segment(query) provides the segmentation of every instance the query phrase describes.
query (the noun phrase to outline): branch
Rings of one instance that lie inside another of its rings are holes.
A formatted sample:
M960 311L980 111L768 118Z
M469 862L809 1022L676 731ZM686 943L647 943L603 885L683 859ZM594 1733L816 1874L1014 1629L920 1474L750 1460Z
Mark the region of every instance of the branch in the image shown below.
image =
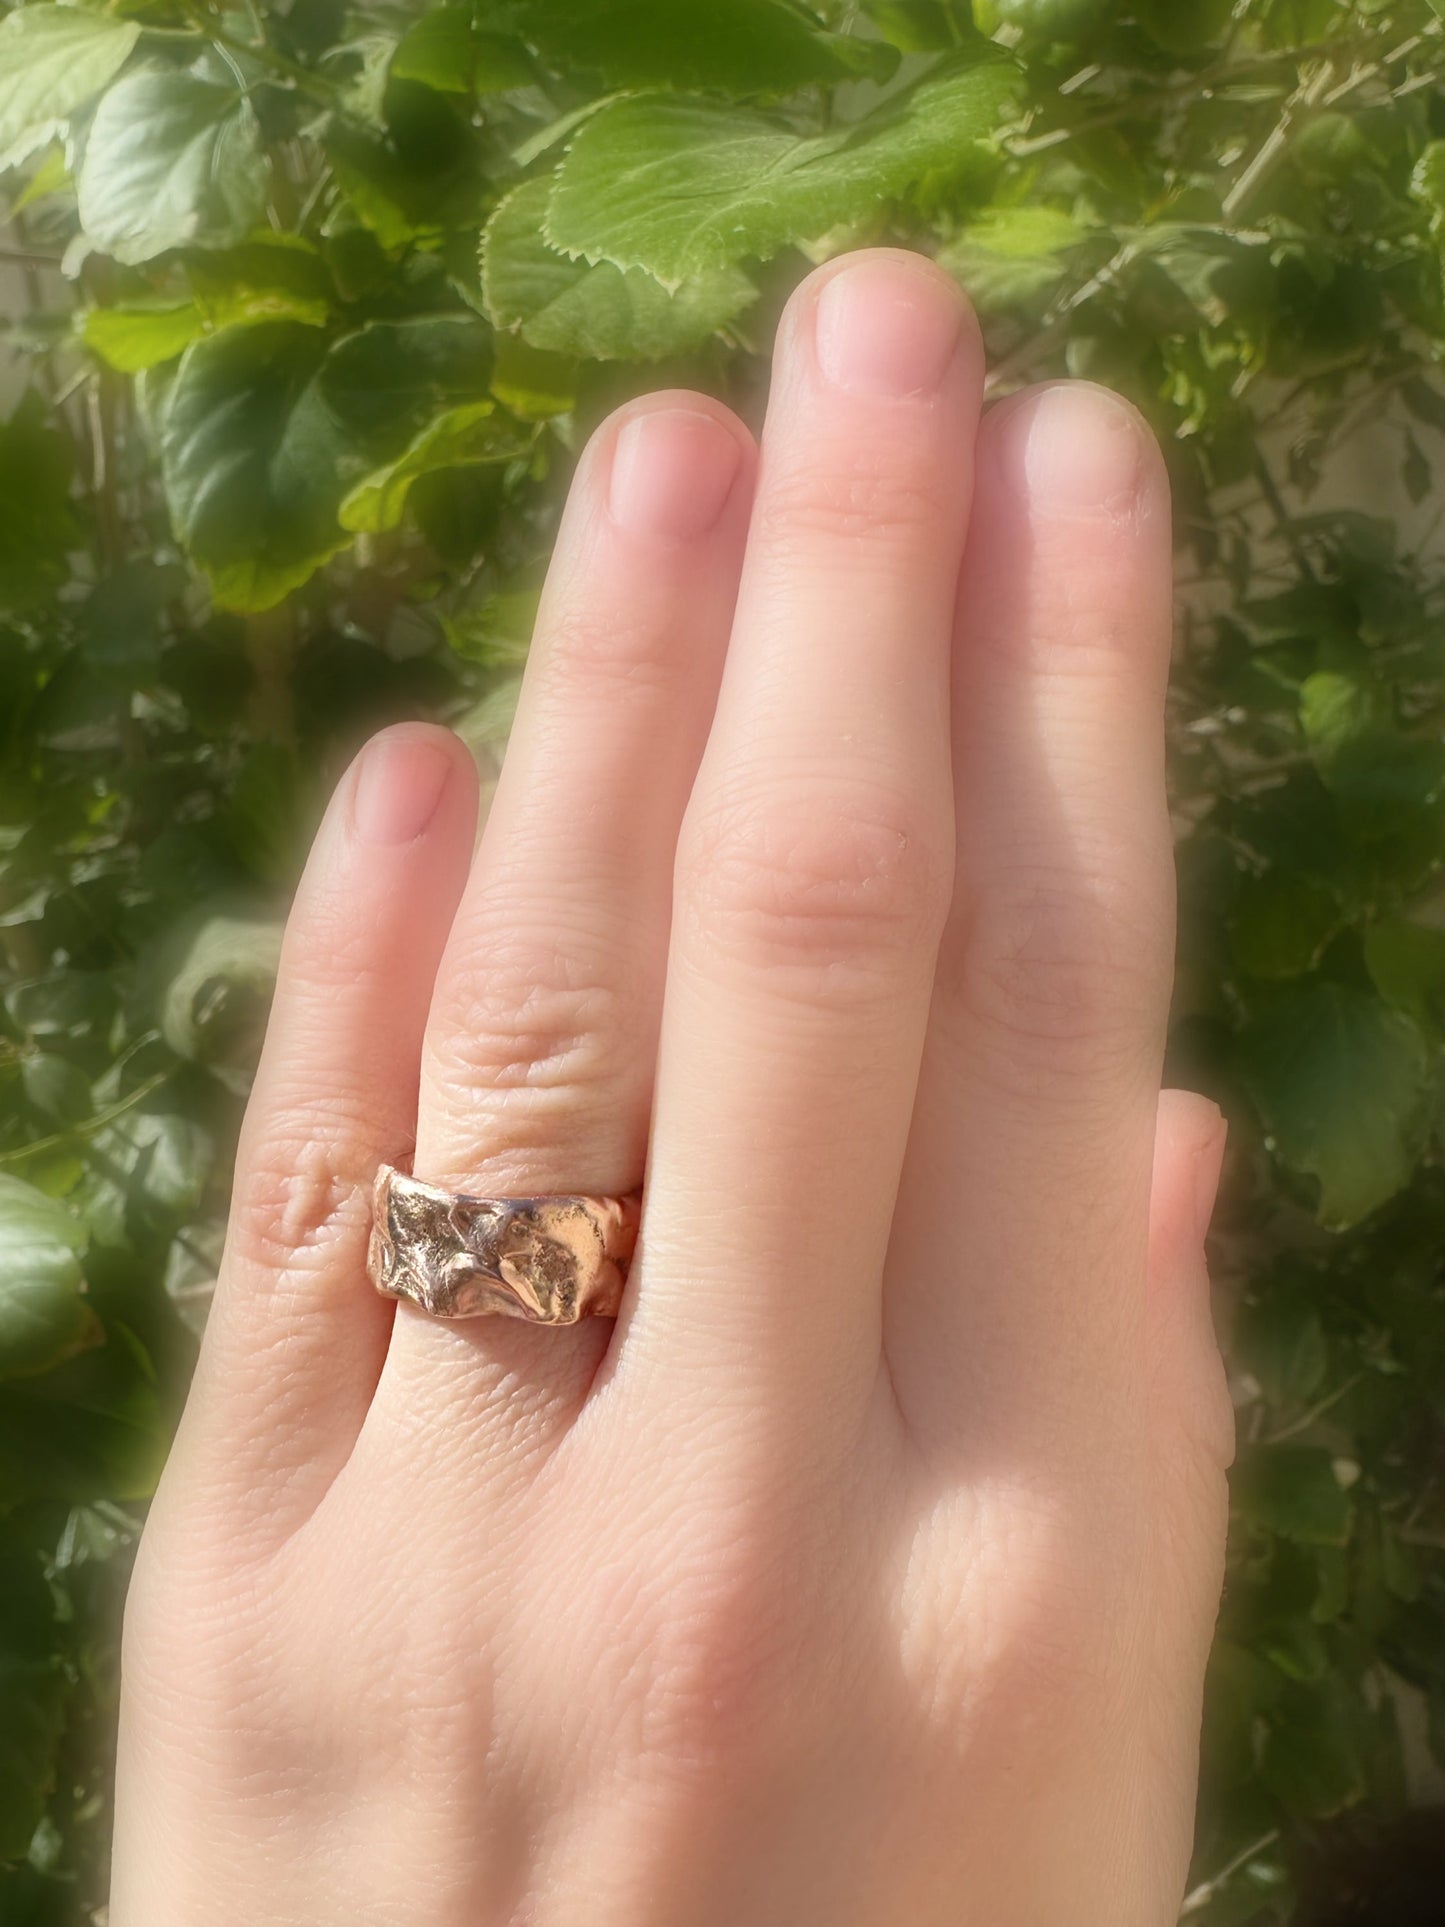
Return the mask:
M36 1155L64 1147L77 1139L85 1139L95 1135L119 1117L134 1108L169 1079L172 1073L167 1070L155 1074L143 1082L123 1100L67 1128L63 1131L0 1154L0 1168L21 1163Z
M1307 83L1303 83L1289 99L1276 126L1231 188L1223 203L1225 219L1234 219L1283 155L1295 123L1302 113L1319 103L1334 78L1335 70L1333 61L1325 60Z
M1281 1838L1280 1829L1275 1828L1258 1839L1237 1855L1217 1874L1187 1895L1182 1905L1179 1918L1183 1919L1204 1909L1235 1873L1257 1854L1274 1845Z

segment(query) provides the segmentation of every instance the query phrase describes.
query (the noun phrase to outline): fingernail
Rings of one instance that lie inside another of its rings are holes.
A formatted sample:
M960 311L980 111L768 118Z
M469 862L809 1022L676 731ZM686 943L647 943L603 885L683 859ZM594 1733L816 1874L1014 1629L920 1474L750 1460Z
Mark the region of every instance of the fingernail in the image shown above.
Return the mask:
M1005 480L1033 506L1068 511L1118 511L1132 504L1143 480L1145 443L1138 418L1126 403L1109 391L1085 383L1061 382L1025 398L1002 426L1000 458Z
M1215 1210L1228 1134L1228 1125L1221 1115L1217 1128L1196 1153L1194 1175L1196 1244L1202 1247L1208 1234Z
M435 814L452 770L451 758L430 735L404 729L385 732L371 742L362 753L353 800L353 819L360 836L376 844L393 845L413 841L427 826Z
M677 541L699 538L716 524L730 493L742 458L737 438L714 418L696 410L662 409L636 414L623 425L614 447L609 488L609 507L614 520L634 533Z
M938 387L954 356L960 336L961 312L957 300L933 277L896 260L864 257L827 280L817 299L815 325L818 362L826 378L841 389L860 394L896 398L930 393Z

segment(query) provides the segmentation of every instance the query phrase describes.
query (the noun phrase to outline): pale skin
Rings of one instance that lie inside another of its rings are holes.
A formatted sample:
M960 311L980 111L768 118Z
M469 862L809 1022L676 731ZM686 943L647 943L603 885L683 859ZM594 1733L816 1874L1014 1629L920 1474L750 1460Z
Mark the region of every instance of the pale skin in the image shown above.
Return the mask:
M704 396L661 393L622 409L589 443L571 491L504 771L475 858L476 776L445 730L403 724L372 741L340 783L300 886L240 1155L227 1251L194 1390L145 1535L127 1612L112 1927L973 1927L1162 1927L1176 1916L1190 1853L1203 1670L1221 1585L1231 1415L1210 1320L1203 1248L1224 1139L1213 1105L1160 1087L1175 919L1161 721L1171 633L1169 507L1162 455L1127 405L1088 384L1054 383L981 413L979 330L957 288L919 257L881 251L834 260L807 280L783 317L760 456L743 424ZM495 1318L445 1325L374 1294L364 1275L371 1175L415 1140L418 1176L485 1195L646 1188L642 1234L621 1317L552 1331Z

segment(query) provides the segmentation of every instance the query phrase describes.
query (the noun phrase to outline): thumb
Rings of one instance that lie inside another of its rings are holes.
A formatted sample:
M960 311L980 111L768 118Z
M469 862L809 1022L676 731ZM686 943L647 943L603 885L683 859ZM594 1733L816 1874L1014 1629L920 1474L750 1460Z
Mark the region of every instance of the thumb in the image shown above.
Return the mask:
M1228 1126L1216 1105L1195 1093L1167 1090L1161 1093L1157 1117L1150 1213L1148 1276L1148 1323L1152 1378L1159 1419L1166 1428L1159 1441L1182 1431L1217 1469L1227 1468L1234 1456L1233 1412L1213 1322L1205 1246L1221 1174Z

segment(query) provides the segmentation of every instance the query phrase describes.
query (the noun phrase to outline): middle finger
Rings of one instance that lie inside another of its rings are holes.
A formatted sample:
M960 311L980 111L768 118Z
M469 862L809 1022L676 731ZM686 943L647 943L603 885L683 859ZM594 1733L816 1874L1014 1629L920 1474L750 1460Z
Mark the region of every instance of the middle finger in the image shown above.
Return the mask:
M915 1088L937 944L953 886L953 808L949 733L950 633L971 488L972 447L983 379L978 328L955 284L919 256L879 251L829 264L795 295L780 333L754 517L718 710L681 835L641 1260L613 1364L662 1363L643 1376L674 1402L678 1383L700 1384L713 1405L738 1396L775 1415L818 1415L806 1386L817 1383L840 1415L877 1384L882 1265Z

